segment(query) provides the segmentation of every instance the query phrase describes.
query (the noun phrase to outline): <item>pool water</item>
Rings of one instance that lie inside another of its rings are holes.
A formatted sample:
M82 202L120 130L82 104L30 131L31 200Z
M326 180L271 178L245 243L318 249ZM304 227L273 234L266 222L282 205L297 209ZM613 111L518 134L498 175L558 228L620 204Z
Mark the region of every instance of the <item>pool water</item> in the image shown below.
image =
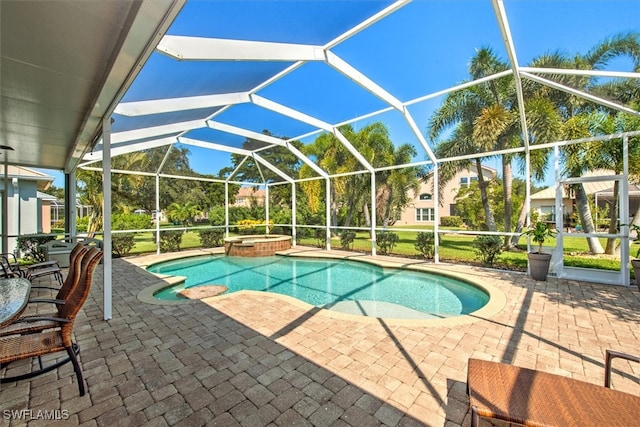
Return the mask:
M489 297L486 292L468 283L441 275L397 269L387 269L360 262L343 260L306 259L277 256L254 258L215 256L204 256L160 263L148 268L150 272L187 277L186 282L157 292L154 297L164 300L179 300L178 291L189 287L214 284L228 286L228 293L243 290L252 290L279 293L293 297L319 307L359 314L390 318L416 318L447 317L471 313L488 303Z

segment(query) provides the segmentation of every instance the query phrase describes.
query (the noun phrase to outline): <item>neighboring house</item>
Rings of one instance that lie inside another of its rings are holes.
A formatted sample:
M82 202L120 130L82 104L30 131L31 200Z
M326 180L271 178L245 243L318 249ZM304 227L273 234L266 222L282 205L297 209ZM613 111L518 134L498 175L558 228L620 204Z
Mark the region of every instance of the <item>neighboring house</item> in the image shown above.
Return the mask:
M7 220L8 250L13 251L16 247L16 236L37 233L50 232L50 209L51 198L41 193L43 197L39 199L39 193L47 190L55 178L38 171L24 167L9 165L5 174L4 168L0 168L1 172L0 177L0 205L4 199L4 193L6 193L7 201L7 218L2 217L2 221Z
M420 186L420 190L416 195L410 190L409 195L412 199L412 201L401 215L395 225L434 225L436 220L435 215L435 203L438 202L434 199L433 188L433 181L432 174L429 174L426 182L422 182ZM470 168L459 171L448 183L442 192L441 197L441 203L438 213L438 225L442 216L450 216L455 215L455 211L456 199L459 189L470 184L478 179L478 174L475 168ZM482 166L482 172L485 180L491 180L496 178L497 174L496 170L486 166Z
M556 215L555 204L556 194L555 186L551 186L531 195L530 204L531 211L537 211L545 221L556 221ZM613 181L597 181L595 182L586 182L583 184L586 194L593 197L594 201L597 205L601 209L612 205L613 197ZM573 225L570 219L575 210L575 196L568 190L566 186L562 186L562 202L565 227ZM629 184L629 213L632 218L640 206L640 187L634 184ZM614 171L604 170L596 170L585 174L585 177L609 176L614 175ZM591 212L595 222L605 218L598 218L598 212ZM607 210L610 214L611 209Z
M241 187L236 195L235 202L233 206L240 207L250 207L253 199L253 202L260 206L265 206L265 191L261 189L256 189L253 187Z
M50 211L51 227L52 227L59 222L65 220L65 207L64 200L53 198L50 203ZM76 217L81 218L86 216L90 214L92 207L88 205L84 205L77 201L76 204Z

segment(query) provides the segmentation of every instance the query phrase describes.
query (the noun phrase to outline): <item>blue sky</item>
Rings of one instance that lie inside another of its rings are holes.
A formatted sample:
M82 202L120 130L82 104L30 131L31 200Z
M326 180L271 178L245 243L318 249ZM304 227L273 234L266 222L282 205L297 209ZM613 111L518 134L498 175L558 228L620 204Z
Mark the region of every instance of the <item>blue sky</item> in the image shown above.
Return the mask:
M467 64L477 48L488 46L506 60L507 56L490 0L414 1L332 49L334 53L363 73L401 101L406 101L450 87L467 79ZM387 5L389 1L348 0L328 1L224 1L203 0L188 2L167 34L313 44L322 45ZM505 5L519 63L524 66L536 56L556 50L569 54L583 53L605 38L622 32L640 31L640 0L590 0L586 1L532 0L506 0ZM287 63L254 63L238 62L209 64L200 62L180 63L155 52L123 100L131 101L249 90L261 79L287 67ZM257 94L331 123L335 123L378 110L386 106L382 101L368 93L325 64L310 62ZM275 135L293 137L307 132L310 127L249 104L233 106L215 120L260 132L267 128ZM383 121L388 127L395 144L411 143L421 152L415 160L426 159L417 140L399 114L395 112L370 119ZM191 147L191 167L199 172L214 174L229 163L229 155ZM179 116L129 118L115 116L114 131L189 119L191 112ZM443 99L438 98L409 107L423 135L429 116ZM243 138L212 133L208 137L210 141L238 146ZM630 61L618 61L614 68L621 71L631 71ZM60 175L55 173L57 185L62 186ZM199 111L193 117L206 116L207 112Z

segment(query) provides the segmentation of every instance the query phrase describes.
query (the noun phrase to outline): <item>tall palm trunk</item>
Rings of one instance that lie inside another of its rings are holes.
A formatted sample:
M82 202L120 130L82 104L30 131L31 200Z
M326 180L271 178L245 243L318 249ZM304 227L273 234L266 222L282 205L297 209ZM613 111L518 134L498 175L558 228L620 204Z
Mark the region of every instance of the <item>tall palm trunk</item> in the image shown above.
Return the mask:
M521 233L524 228L527 215L527 212L525 208L525 201L523 201L520 207L520 212L519 217L514 230L515 233ZM511 237L511 247L517 247L518 243L521 236L519 234Z
M595 228L588 201L587 196L582 183L576 185L574 189L575 193L576 205L580 219L584 232L589 233L595 233ZM602 254L604 251L597 237L586 237L591 254Z
M503 179L504 214L504 218L505 232L511 232L512 224L512 187L513 181L511 161L511 157L509 156L503 155L502 159ZM504 241L505 248L511 247L511 240L509 236L505 236Z
M368 229L369 234L372 240L374 236L374 232L372 232L371 227L371 216L367 201L366 198L363 204L363 211L365 219L365 224Z
M612 207L610 216L609 231L610 234L614 234L618 232L619 202L618 204L619 182L617 179L614 183ZM605 254L611 255L615 255L617 249L616 244L616 238L608 238L605 250Z
M497 232L497 228L494 216L490 206L487 191L487 187L489 182L484 179L482 171L482 167L480 159L475 159L476 164L476 168L478 172L478 186L481 194L481 198L483 206L485 213L485 221L487 225L489 231Z

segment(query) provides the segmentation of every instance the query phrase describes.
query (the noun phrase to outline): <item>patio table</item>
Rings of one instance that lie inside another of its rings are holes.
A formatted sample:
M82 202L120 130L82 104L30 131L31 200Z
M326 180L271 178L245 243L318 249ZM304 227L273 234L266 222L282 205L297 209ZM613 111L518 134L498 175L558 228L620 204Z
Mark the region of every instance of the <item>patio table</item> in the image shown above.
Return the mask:
M0 328L7 326L17 319L24 310L28 302L31 285L30 280L23 278L6 278L0 280Z

